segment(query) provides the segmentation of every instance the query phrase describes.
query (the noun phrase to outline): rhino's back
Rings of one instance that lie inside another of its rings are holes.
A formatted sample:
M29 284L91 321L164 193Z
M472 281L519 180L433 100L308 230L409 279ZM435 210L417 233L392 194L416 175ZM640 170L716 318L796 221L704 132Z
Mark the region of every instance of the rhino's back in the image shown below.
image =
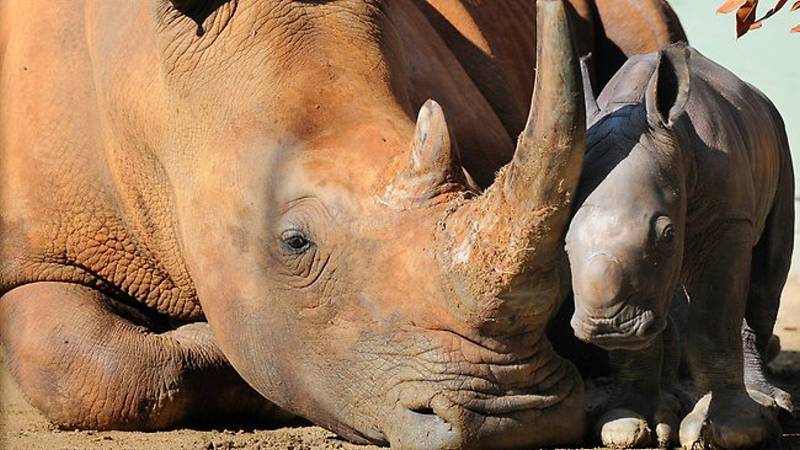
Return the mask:
M781 183L793 183L791 175L791 157L783 121L776 108L763 93L728 70L709 59L692 48L690 69L692 76L691 91L687 106L687 113L691 123L688 146L694 152L697 170L696 195L713 201L698 202L695 216L707 216L716 208L725 208L725 213L711 214L711 216L719 215L728 220L746 220L751 222L754 232L753 239L754 243L759 239Z
M0 295L18 285L42 280L72 282L100 286L114 292L121 299L138 300L176 317L191 318L203 315L193 300L194 292L189 279L176 280L154 255L155 251L137 229L142 218L126 216L115 179L125 173L114 173L106 158L102 138L104 131L94 87L91 57L86 44L85 13L78 3L70 1L36 1L4 0L0 13L0 48L5 47L0 74L0 173L0 263Z

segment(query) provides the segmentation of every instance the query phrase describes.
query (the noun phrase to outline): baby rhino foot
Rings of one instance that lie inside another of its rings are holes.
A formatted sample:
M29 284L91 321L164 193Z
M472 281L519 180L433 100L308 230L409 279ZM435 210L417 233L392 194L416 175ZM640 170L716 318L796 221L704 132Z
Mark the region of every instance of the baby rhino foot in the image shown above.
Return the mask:
M747 386L748 392L751 398L763 406L772 409L780 409L792 415L796 412L791 395L783 390L774 386L767 382L762 382L756 384Z
M645 418L633 411L625 409L613 409L600 416L596 424L597 431L604 446L611 448L630 448L645 447L649 446L652 441L651 436L651 431Z
M690 414L685 417L680 426L680 440L684 449L692 450L711 449L729 449L776 448L780 438L781 430L773 414L744 394L734 394L728 397L715 397L710 393L699 400Z
M672 443L677 442L678 418L671 407L659 406L651 416L649 421L642 415L630 409L622 408L612 409L601 415L596 423L596 431L604 446L611 448L634 448L651 447L655 441L660 448L668 447Z

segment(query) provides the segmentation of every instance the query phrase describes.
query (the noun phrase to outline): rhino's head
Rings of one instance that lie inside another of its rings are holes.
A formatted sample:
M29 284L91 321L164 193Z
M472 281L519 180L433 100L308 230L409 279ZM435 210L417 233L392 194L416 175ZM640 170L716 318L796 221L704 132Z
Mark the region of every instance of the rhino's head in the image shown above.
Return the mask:
M557 306L561 288L557 261L584 150L584 115L579 75L562 2L539 1L538 72L531 115L513 159L480 194L459 161L458 138L444 116L466 114L482 105L463 103L463 110L444 111L435 101L424 104L416 120L408 115L415 87L403 80L404 73L425 74L436 70L446 54L425 54L427 42L409 34L408 22L423 17L407 2L361 2L275 1L282 9L243 1L223 3L198 32L217 34L201 48L194 37L180 35L186 19L174 11L165 11L157 41L166 91L153 90L170 102L141 115L146 123L170 130L157 145L171 150L159 159L173 188L183 251L206 317L224 353L247 382L272 401L354 441L385 443L411 448L503 447L552 443L577 439L583 431L582 385L572 366L555 355L543 334L545 324ZM397 48L403 40L418 44L419 60L403 59ZM382 27L351 11L364 8ZM486 148L487 158L502 150Z
M595 119L588 132L588 149L578 197L579 205L569 227L566 246L571 267L575 306L572 324L577 337L607 349L636 349L648 346L666 325L669 307L681 273L686 204L687 161L680 145L678 121L683 113L689 89L688 53L685 47L676 45L639 62L631 62L609 84L600 99L612 111L605 113L592 101L587 101L589 115ZM642 93L636 86L645 86L643 103L628 103L631 94Z

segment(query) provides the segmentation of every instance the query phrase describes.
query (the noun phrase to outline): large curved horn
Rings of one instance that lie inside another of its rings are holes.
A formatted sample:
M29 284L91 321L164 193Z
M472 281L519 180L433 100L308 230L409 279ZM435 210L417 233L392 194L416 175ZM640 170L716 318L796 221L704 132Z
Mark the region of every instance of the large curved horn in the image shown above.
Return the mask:
M530 114L524 130L519 137L515 155L510 163L499 172L494 183L479 197L458 208L443 222L445 247L443 265L460 297L478 310L472 312L485 316L498 308L498 299L526 298L529 303L531 292L519 296L521 283L529 287L531 278L540 278L537 274L557 272L557 257L561 250L564 230L570 214L570 204L579 179L585 144L585 116L579 63L572 41L565 7L561 0L539 0L537 4L537 70ZM552 282L532 289L553 289ZM548 298L553 299L557 295L550 291Z

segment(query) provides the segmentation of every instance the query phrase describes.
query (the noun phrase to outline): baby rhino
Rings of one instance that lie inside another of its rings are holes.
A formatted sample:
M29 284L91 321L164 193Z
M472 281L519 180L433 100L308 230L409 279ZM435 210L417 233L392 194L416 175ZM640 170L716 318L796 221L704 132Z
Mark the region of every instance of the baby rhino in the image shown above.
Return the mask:
M778 112L762 93L683 43L655 53L633 57L621 68L596 101L587 91L588 147L576 211L566 238L576 305L572 325L577 337L611 351L610 358L618 390L602 408L596 427L604 444L616 448L669 443L678 437L685 448L746 448L769 445L781 432L769 407L792 410L791 397L765 380L764 367L781 294L789 268L793 243L794 191L792 164L784 125ZM667 375L674 374L680 346L669 317L674 297L688 303L685 323L677 321L699 400L677 428L679 408Z

